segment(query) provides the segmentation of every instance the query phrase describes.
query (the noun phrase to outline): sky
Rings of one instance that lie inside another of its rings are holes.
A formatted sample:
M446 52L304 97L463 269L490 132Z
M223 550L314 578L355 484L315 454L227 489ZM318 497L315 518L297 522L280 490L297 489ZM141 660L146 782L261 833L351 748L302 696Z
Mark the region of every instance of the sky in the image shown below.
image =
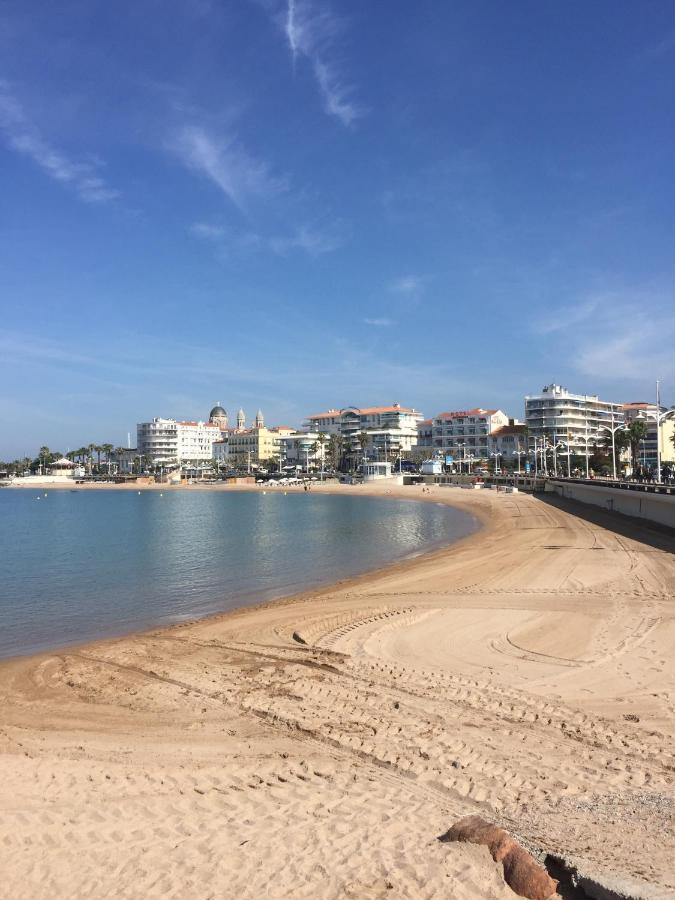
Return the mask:
M426 414L484 405L522 418L524 398L551 382L616 401L651 400L659 377L664 401L675 404L675 6L666 2L499 0L388 0L384 4L337 0L61 0L57 3L5 0L0 5L0 459L34 453L41 444L65 451L92 442L125 445L137 422L160 416L203 420L217 400L234 416L241 405L250 420L260 406L269 424L301 425L307 415L332 407L402 403Z

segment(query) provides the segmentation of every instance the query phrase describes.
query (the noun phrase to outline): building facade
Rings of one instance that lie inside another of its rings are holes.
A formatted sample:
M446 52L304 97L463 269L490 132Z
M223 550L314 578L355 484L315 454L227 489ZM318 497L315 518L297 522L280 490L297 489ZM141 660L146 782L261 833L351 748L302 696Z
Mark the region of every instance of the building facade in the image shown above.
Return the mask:
M643 421L647 427L645 438L641 441L639 449L639 464L649 469L657 467L657 436L661 454L661 463L671 465L675 462L675 446L672 441L675 434L675 415L662 420L658 428L658 437L656 418L657 408L656 404L645 402L623 403L624 418L627 425L635 421ZM659 413L667 413L667 407L660 407Z
M421 450L429 449L433 448L433 419L424 419L418 423L417 430L417 440L416 449Z
M221 439L221 431L218 425L212 423L180 421L158 417L149 422L137 424L137 451L149 464L170 467L185 463L212 459L213 443Z
M400 454L409 452L416 446L418 438L418 423L423 420L423 415L413 408L395 403L389 406L369 407L365 408L347 407L339 410L333 409L306 417L308 431L339 436L342 440L342 448L345 456L353 461L360 459L364 455L384 459L396 458Z
M319 439L319 432L311 431L300 431L296 430L281 437L282 458L284 466L299 468L307 471L314 469L325 468L328 445L326 441L322 448Z
M624 404L600 400L597 395L575 394L556 384L550 384L543 388L540 394L525 397L525 416L531 449L542 442L551 446L564 445L564 453L568 448L571 454L583 456L592 454L593 444L602 444L611 433L608 429L624 421Z
M440 413L431 420L431 445L433 452L452 458L454 462L460 463L464 460L487 460L494 449L490 442L490 436L509 425L509 417L499 409L485 409L480 407L467 410Z
M246 429L233 429L212 444L212 458L220 465L224 465L231 469L253 469L265 464L283 465L284 460L283 439L294 432L292 428L281 426L271 428L262 425Z
M526 461L528 448L527 425L520 423L511 423L494 430L488 437L488 448L490 457L498 457L498 464L501 468L506 465L521 468Z

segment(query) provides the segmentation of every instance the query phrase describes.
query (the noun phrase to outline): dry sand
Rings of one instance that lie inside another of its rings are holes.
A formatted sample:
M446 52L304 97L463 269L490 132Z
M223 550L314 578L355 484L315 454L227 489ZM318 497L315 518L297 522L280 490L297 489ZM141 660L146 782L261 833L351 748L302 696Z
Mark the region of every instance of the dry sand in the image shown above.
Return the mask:
M484 530L446 550L301 597L177 627L51 654L8 661L0 666L0 849L1 895L13 898L107 897L514 898L485 847L439 843L437 837L461 816L475 812L515 833L532 850L571 857L604 883L623 883L625 896L675 897L675 624L673 539L601 513L525 495L437 488L423 498L468 509L484 521ZM422 498L419 488L400 488L393 493Z

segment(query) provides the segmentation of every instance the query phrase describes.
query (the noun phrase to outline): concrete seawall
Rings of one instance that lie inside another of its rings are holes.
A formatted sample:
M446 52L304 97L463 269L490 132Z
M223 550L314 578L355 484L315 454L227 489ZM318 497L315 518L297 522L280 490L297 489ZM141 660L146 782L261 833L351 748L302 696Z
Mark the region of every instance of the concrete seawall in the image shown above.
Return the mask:
M554 491L562 497L599 507L606 510L656 523L675 530L675 494L657 493L649 493L636 490L628 490L595 484L550 480L546 490Z

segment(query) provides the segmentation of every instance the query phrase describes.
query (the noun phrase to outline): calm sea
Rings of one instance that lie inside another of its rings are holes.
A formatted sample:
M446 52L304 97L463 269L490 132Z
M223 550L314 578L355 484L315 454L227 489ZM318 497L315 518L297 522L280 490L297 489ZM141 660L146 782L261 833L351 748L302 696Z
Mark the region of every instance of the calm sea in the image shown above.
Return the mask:
M0 656L23 654L194 618L289 594L363 572L450 542L476 530L479 524L467 514L439 504L364 497L281 493L174 492L48 491L4 489L0 491Z

